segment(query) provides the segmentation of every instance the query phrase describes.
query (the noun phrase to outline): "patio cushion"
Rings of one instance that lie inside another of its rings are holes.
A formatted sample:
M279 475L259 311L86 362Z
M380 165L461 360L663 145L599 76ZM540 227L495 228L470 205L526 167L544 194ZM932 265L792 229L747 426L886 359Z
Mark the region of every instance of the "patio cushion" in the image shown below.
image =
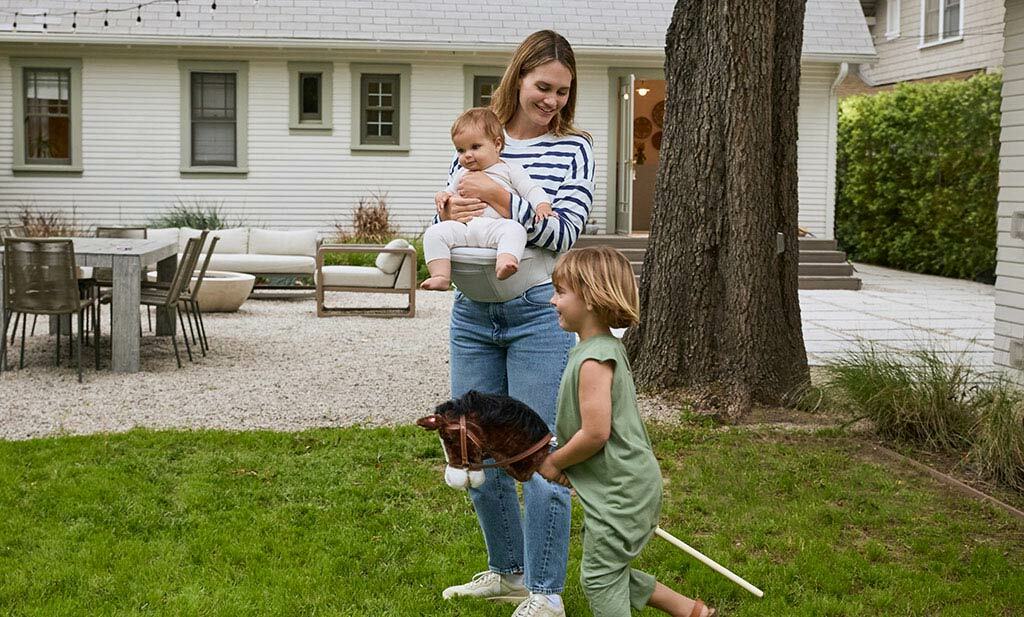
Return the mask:
M376 267L386 274L393 274L399 270L405 257L403 253L379 253L375 262ZM411 245L405 240L400 238L390 241L385 248L407 248Z
M232 253L221 253L218 249L212 256L209 268L215 270L256 274L313 274L315 267L315 261L314 257L287 255L264 255Z
M334 266L323 266L322 270L323 276L322 284L326 287L338 286L351 287L382 288L394 288L395 278L394 274L388 274L375 267L359 266L336 265Z
M255 254L304 256L315 257L317 247L316 243L317 237L317 230L284 231L259 229L253 228L251 232L249 252Z
M216 253L234 253L243 254L248 252L249 228L233 228L229 229L211 230L203 247L204 252L208 250L212 237L218 237L219 239L216 249ZM186 227L181 229L181 235L179 241L179 251L183 251L188 239L200 236L201 230Z
M154 240L158 240L162 242L172 242L179 243L179 248L181 245L179 241L180 232L179 228L175 228L153 228L147 229L147 239Z

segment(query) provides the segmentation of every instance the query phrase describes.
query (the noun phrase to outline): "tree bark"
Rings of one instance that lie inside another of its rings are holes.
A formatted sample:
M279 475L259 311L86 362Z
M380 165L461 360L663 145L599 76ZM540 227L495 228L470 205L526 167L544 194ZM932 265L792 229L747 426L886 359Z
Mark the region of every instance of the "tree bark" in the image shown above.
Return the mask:
M641 321L625 338L639 385L657 389L682 387L724 395L727 416L743 414L755 402L778 404L808 383L809 375L801 327L798 286L797 114L805 0L678 0L667 35L665 65L667 93L664 130L649 239L640 286ZM784 233L784 252L777 254L776 233Z

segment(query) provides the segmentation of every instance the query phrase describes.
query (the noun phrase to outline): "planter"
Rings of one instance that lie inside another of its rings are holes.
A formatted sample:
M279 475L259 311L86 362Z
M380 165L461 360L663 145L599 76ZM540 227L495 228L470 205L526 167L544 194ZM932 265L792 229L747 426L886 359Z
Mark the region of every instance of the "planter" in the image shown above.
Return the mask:
M221 312L236 312L245 301L252 291L255 281L255 277L249 274L221 271L207 271L201 288L197 298L200 308L204 313ZM156 276L155 271L148 274L149 280L155 280ZM191 283L195 282L194 276Z

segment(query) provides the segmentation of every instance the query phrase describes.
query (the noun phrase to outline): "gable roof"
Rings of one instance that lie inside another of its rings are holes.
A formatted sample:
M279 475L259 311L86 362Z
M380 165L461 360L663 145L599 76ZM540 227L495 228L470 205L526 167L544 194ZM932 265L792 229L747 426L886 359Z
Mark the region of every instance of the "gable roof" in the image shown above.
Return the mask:
M0 41L36 40L85 43L278 45L309 47L423 49L482 51L511 51L525 36L539 29L554 29L562 33L579 53L610 51L655 56L664 54L664 40L675 2L665 0L478 0L469 8L437 0L256 0L220 0L214 12L208 0L180 0L181 18L175 17L175 3L167 1L142 6L142 22L136 22L138 2L109 0L0 0ZM803 56L838 61L871 59L875 54L859 0L807 0ZM22 10L16 31L11 27L15 10ZM72 30L72 11L78 10L76 30ZM44 10L48 11L46 31L42 29ZM103 9L123 9L104 15Z

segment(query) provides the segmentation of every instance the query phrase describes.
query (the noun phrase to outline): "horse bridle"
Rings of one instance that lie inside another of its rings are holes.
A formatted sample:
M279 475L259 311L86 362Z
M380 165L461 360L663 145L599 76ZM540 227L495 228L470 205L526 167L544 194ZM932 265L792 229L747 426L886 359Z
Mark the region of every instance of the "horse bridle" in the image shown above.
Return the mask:
M458 421L447 424L443 428L448 431L458 430L459 434L460 445L461 449L460 454L461 461L457 464L449 459L448 464L453 467L474 471L488 468L505 467L525 459L531 456L549 444L554 436L549 432L540 440L523 452L513 456L487 464L482 463L474 463L469 460L467 446L467 440L475 444L481 452L491 454L486 448L475 431L482 432L481 428L476 424L467 420L463 414Z

